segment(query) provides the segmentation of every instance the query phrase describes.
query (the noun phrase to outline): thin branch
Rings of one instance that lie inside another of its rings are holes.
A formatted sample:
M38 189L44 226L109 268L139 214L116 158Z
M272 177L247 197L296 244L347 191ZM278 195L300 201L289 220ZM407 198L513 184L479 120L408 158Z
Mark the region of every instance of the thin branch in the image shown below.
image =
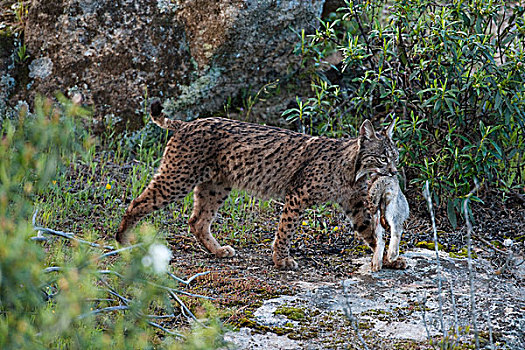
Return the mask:
M475 183L475 188L470 191L465 200L463 204L463 210L466 224L467 228L467 257L469 276L470 291L471 307L471 314L474 330L476 349L480 349L479 337L476 318L475 300L474 287L474 272L472 266L472 244L471 240L472 232L472 225L471 225L468 213L468 203L471 197L479 188L477 181Z
M77 238L74 234L37 226L36 221L38 210L36 210L32 218L33 228L38 232L36 237L31 238L38 241L48 240L41 234L48 234L57 236L71 240L97 248L108 249L112 250L101 255L96 258L97 261L120 253L132 249L143 246L143 244L138 244L117 249L112 246L106 246L84 240ZM106 292L115 297L125 305L111 306L95 309L77 316L77 320L102 313L125 310L129 310L129 304L132 300L121 295L111 287L107 281L103 278L98 279L107 287ZM195 316L177 295L176 293L198 298L211 299L215 299L210 297L195 294L175 289L144 280L143 282L154 287L167 291L172 298L180 305L181 311L185 317L194 321L205 327ZM197 273L186 280L181 279L168 271L168 275L174 280L187 286L195 279L200 276L207 275L210 271ZM166 328L152 321L145 321L150 325L159 329L171 335L184 338L184 336ZM113 275L123 279L125 277L118 272L107 269L94 271L96 274L105 275ZM167 315L138 315L151 319L164 319L177 317L174 313ZM44 273L64 271L64 267L51 266L44 269ZM102 299L87 299L87 301L102 301ZM116 302L116 300L110 299L105 299L105 301L111 301Z
M96 315L100 313L118 311L123 310L127 310L130 308L126 305L118 305L120 306L115 306L107 307L99 309L96 309L83 314L77 316L77 319L83 319L90 316Z
M192 281L198 277L206 275L210 273L212 271L204 271L206 272L201 272L196 274L192 276L186 280L184 280L180 278L169 272L166 273L173 279L178 282L182 283L186 285L189 285Z
M182 301L173 291L169 290L168 291L168 292L173 299L175 299L180 306L182 312L185 317L190 318L194 321L202 325L202 324L186 306Z
M368 350L368 347L366 343L361 335L359 331L358 322L357 318L354 316L352 311L349 298L348 285L345 280L342 283L343 288L343 292L345 296L345 306L343 309L345 314L351 323L358 338L365 350Z
M423 192L423 195L427 201L428 209L430 213L432 225L433 233L434 244L436 259L437 270L438 292L439 313L440 317L440 323L444 340L446 337L446 331L444 325L443 311L442 290L442 268L440 263L439 254L437 230L435 220L431 195L429 188L429 183L427 179Z
M118 254L124 251L133 249L139 247L144 246L142 245L144 244L141 243L137 244L125 247L119 249L113 250L104 254L103 254L96 259L99 260L100 260L104 258Z
M491 321L490 312L487 311L486 314L487 321L488 325L489 333L489 338L490 346L491 350L495 350L495 348L493 340L493 334Z
M459 329L458 316L456 304L454 294L453 285L452 281L449 281L450 291L451 295L451 299L454 317L454 327L456 338L457 339L459 339Z
M59 231L48 228L42 227L36 225L36 217L39 209L36 209L33 215L32 219L33 229L37 232L37 236L30 239L37 241L44 241L47 239L40 234L46 234L58 236L64 238L75 241L82 244L86 244L90 246L105 249L109 249L113 250L115 248L112 246L106 246L91 242L75 237L75 234L67 232Z
M431 336L430 333L426 320L426 302L427 298L426 295L426 291L423 297L420 297L421 308L422 314L422 320L427 334L427 338L430 342L431 340ZM432 345L434 349L436 347L434 346L431 341L431 346Z
M184 339L186 339L185 336L179 333L174 332L156 323L149 321L147 321L148 324L154 327L158 328L167 333L174 336Z
M52 272L61 271L64 269L61 267L51 266L53 267L48 267L43 270L44 273L48 273Z

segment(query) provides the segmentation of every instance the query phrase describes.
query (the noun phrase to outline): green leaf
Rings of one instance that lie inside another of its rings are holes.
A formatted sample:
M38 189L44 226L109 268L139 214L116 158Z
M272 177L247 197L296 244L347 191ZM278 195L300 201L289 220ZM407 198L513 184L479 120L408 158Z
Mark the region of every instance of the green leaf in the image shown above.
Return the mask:
M454 200L450 199L448 199L447 204L447 213L448 219L454 230L457 226L457 218L455 209L455 205Z

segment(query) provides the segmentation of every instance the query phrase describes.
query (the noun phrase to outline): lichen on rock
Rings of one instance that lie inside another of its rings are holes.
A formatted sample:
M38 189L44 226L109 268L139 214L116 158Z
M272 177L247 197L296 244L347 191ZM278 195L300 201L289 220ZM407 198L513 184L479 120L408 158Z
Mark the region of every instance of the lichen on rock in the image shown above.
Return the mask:
M228 98L234 98L247 89L257 90L265 84L283 76L300 58L293 56L293 46L298 39L294 32L305 28L311 31L316 27L325 1L317 0L302 1L242 0L209 1L199 0L142 0L136 1L120 0L109 2L97 0L86 1L76 0L47 1L36 0L31 3L25 31L25 42L32 62L29 62L29 88L20 89L10 96L11 104L21 99L31 101L36 94L52 96L56 90L66 92L75 87L83 97L83 103L92 106L95 119L102 123L107 115L114 115L122 120L122 125L133 129L143 125L142 113L146 88L149 96L171 100L166 106L171 114L183 113L186 119L220 112Z

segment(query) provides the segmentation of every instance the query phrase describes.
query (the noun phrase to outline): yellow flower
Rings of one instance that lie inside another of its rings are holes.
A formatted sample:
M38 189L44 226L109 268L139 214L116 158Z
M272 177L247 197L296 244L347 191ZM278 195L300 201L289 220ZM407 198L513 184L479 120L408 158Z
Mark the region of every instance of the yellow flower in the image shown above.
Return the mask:
M302 226L306 226L309 224L305 221L302 221Z
M340 227L336 226L332 228L334 229L333 230L334 232L339 230L339 228Z
M111 189L111 185L109 183L106 185L106 189L109 190Z
M53 185L54 185L58 182L55 180L52 181Z

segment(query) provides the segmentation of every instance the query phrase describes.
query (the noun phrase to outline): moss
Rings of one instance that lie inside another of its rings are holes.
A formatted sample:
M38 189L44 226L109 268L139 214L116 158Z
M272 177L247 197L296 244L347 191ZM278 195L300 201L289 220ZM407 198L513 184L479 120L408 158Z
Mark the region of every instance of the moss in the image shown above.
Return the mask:
M459 251L457 252L449 252L449 256L452 258L462 259L468 257L468 250L466 246ZM472 258L476 259L477 258L477 254L473 252L471 252L471 254Z
M372 253L372 251L369 246L365 245L358 245L353 249L356 254L361 255L368 254Z
M304 319L306 315L304 310L300 308L294 307L282 306L275 310L274 314L277 315L283 315L287 317L288 319L296 321L300 321Z
M402 341L394 343L393 346L394 349L405 350L414 350L419 349L421 348L421 344L418 343L413 341L407 340L406 341Z
M435 248L435 243L433 242L422 241L417 243L416 242L416 247L421 248L432 250L436 249ZM442 244L438 243L438 250L444 250L444 246Z
M393 314L384 310L378 309L373 309L362 313L361 315L370 316L381 321L387 321L391 319Z
M361 330L365 330L372 329L374 325L370 322L359 322L358 328Z

